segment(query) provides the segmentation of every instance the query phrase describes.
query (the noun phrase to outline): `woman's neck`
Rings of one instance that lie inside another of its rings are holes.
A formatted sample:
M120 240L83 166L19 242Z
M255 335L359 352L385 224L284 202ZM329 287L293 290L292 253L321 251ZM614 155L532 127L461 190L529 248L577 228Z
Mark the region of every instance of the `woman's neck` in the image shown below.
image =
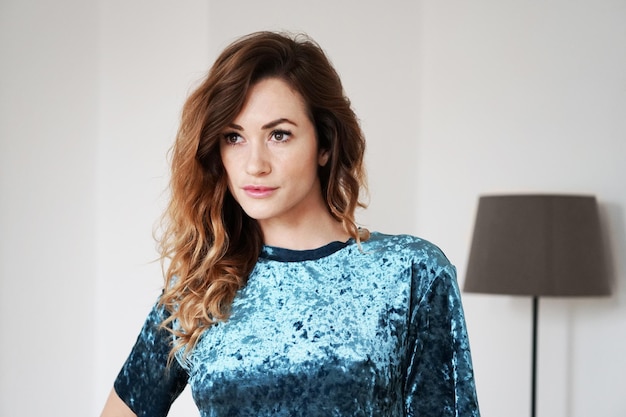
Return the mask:
M309 219L298 224L290 224L267 222L260 222L261 227L266 245L295 250L306 250L319 248L331 242L336 241L346 242L351 236L344 229L342 223L334 219L329 213L328 215Z

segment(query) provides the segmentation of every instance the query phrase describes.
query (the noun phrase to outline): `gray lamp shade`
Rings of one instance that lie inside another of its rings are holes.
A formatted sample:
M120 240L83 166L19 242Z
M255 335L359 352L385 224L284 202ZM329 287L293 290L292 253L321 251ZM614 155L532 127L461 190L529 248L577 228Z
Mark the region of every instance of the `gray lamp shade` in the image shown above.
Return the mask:
M480 197L463 291L496 294L547 296L594 296L607 295L611 292L596 199L592 196L550 195L503 195Z

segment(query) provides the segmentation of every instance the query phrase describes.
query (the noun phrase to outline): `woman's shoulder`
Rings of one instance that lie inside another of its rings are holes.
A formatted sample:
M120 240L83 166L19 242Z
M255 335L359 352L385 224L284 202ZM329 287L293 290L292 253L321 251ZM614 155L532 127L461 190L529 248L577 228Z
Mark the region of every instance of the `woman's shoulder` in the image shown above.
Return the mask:
M412 271L411 276L417 290L421 293L426 292L437 279L450 283L456 282L456 269L439 247L428 240L410 234L391 235L378 232L372 232L368 240L362 243L363 251L379 259L384 259L386 265L395 265Z
M423 238L407 234L393 235L377 232L372 232L367 240L362 242L362 259L355 258L355 262L360 262L358 267L366 275L393 282L393 286L397 288L404 288L409 285L416 299L420 299L433 288L436 282L442 283L441 288L450 288L455 285L456 277L456 269L438 246Z
M446 256L438 246L426 239L416 236L408 234L400 234L394 235L375 231L370 233L367 240L362 241L362 245L365 252L369 250L376 251L383 251L391 253L396 253L405 256L409 255L413 257L420 258L424 257L429 258L433 257L447 260Z
M416 236L408 234L401 234L395 235L378 232L371 232L369 238L362 242L362 249L364 253L368 253L378 257L382 256L390 260L403 264L411 264L414 268L432 270L435 272L441 272L441 270L447 270L453 274L456 273L455 269L440 247L426 239Z

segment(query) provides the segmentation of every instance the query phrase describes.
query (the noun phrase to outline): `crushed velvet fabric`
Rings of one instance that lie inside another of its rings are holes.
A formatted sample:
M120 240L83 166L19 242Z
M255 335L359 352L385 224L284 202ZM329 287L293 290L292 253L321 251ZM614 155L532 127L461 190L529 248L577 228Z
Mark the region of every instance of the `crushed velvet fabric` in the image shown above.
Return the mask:
M166 416L172 402L189 382L201 417L252 416L364 416L478 417L479 413L466 327L454 268L439 249L425 240L406 235L394 236L373 233L360 247L353 241L332 243L316 250L297 251L265 246L246 286L239 291L234 301L230 318L206 331L186 362L179 361L167 368L166 364L172 336L157 327L166 312L155 304L131 353L115 381L115 391L138 416Z

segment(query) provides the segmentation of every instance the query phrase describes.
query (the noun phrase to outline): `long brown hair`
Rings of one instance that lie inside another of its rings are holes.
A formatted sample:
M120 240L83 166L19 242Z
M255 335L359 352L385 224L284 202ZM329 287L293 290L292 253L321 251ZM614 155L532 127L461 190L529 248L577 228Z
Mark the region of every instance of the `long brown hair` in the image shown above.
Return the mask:
M250 87L262 78L277 77L286 81L303 97L315 127L320 149L330 150L330 161L318 170L322 188L329 211L352 237L359 241L359 233L354 217L356 206L364 206L359 200L359 191L366 186L363 162L365 143L358 121L344 92L339 76L320 47L311 39L303 35L292 36L270 32L257 32L239 39L223 51L200 86L189 96L183 108L181 122L171 156L170 202L163 217L163 232L159 244L162 261L170 260L165 275L165 287L160 301L172 315L162 323L174 333L176 340L172 353L182 349L186 357L193 348L202 332L218 321L226 319L235 294L245 283L257 260L263 241L261 229L256 221L247 216L229 192L225 171L220 158L219 145L223 130L234 120L241 110Z

